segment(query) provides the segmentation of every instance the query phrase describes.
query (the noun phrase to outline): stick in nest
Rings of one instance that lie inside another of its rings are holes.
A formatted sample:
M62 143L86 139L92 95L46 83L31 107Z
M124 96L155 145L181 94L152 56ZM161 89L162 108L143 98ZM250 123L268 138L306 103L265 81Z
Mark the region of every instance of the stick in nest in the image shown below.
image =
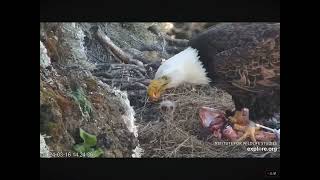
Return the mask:
M173 153L176 155L176 153L184 143L186 143L190 138L189 136L187 139L180 144L179 144L177 148L173 149L175 150L171 152L169 156L171 157Z
M129 89L129 87L135 87L135 89L145 89L146 91L147 87L143 84L138 82L132 82L134 83L131 82L129 83L121 83L123 84L121 88L122 89Z
M101 31L99 28L94 29L95 32L94 33L95 36L101 44L108 52L109 48L111 51L115 56L117 58L122 62L128 64L135 64L141 67L143 67L143 63L141 61L131 58L128 54L123 51L122 50L122 49L115 45L109 37L103 33Z
M204 141L198 138L201 127L197 113L197 109L202 106L207 106L217 108L222 110L233 109L234 106L231 95L227 94L226 92L214 87L208 86L209 87L199 86L194 92L190 91L190 88L182 87L172 90L169 96L164 95L168 100L176 102L177 106L172 120L161 122L164 124L158 123L149 123L142 120L139 121L140 126L143 131L139 131L139 139L145 140L140 144L146 153L144 157L205 157L247 157L251 155L259 157L264 157L271 154L276 155L278 154L273 152L267 154L264 152L255 153L247 151L245 146L220 146L215 144L216 141L221 141L214 137L213 136L210 140ZM148 113L143 111L141 116L150 116L150 114L155 115L154 110ZM165 119L167 115L163 115ZM151 140L155 140L152 143Z
M109 67L111 67L111 70L119 69L123 69L123 68L127 70L136 69L142 72L143 73L144 73L147 71L143 68L145 67L141 67L133 64L113 64Z
M169 42L170 45L180 46L185 47L187 47L189 43L189 40L183 39L174 39L169 36L166 34L161 32L159 28L155 25L151 26L147 29L149 30L153 33L159 36L162 36L165 40Z
M192 93L188 87L180 87L174 90L173 94L166 94L167 100L174 101L177 105L173 118L172 120L170 115L161 115L165 118L171 118L164 121L165 124L159 127L158 124L149 124L143 131L139 132L139 138L147 140L140 144L144 148L147 153L145 156L150 157L224 157L228 156L225 151L230 151L230 147L225 147L225 150L221 147L215 147L214 144L215 139L205 142L197 138L201 127L199 121L196 111L199 107L204 106L216 107L217 106L230 106L232 102L231 96L223 96L219 93L217 88L200 86ZM159 143L150 143L149 139L156 139L161 142L161 146ZM140 122L142 130L144 125L143 118ZM161 127L165 130L160 131ZM146 114L145 113L146 117L150 115ZM144 117L143 113L141 117ZM148 112L151 113L155 112Z

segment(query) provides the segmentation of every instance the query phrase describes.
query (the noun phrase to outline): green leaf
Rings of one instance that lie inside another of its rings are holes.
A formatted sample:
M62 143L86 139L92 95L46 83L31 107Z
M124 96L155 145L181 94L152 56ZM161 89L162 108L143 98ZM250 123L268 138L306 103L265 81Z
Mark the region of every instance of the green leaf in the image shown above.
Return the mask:
M73 148L74 150L80 153L83 153L88 151L88 147L83 144L76 144L78 145L74 145Z
M80 127L80 136L84 141L84 143L83 144L88 147L95 146L97 142L97 140L96 136L90 134L86 132L82 129Z
M96 146L97 140L96 136L90 134L86 132L82 129L80 127L80 136L83 140L84 142L80 144L74 145L73 148L76 152L83 153L85 153L85 157L94 158L101 156L104 152L101 148L97 148Z
M105 153L103 151L101 148L97 148L97 149L90 152L90 156L91 158L95 158L100 156Z
M85 94L82 88L80 87L78 88L74 91L71 93L71 97L79 104L81 109L84 113L88 113L88 115L92 115L93 109L93 108L90 101L87 99Z

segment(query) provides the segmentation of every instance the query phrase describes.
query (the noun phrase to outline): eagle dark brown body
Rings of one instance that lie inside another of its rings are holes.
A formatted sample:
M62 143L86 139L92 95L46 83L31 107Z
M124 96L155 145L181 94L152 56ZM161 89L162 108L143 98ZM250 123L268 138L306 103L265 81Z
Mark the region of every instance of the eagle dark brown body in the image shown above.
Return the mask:
M214 85L225 90L233 96L235 104L237 110L246 107L250 109L250 119L254 120L258 120L271 117L275 113L280 112L280 23L222 23L200 34L196 37L189 41L191 46L199 51L200 59L203 63Z

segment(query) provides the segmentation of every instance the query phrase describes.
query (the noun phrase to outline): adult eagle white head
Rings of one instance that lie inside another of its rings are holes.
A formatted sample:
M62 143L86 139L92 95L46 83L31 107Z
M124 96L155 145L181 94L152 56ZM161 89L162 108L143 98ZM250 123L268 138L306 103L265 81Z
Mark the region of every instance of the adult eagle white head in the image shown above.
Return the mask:
M198 51L192 47L188 47L188 48L167 60L160 66L155 75L155 78L151 82L148 89L148 94L151 100L158 100L161 94L165 89L169 88L176 87L184 83L195 84L209 84L210 80L207 76L207 72L202 63L199 59Z
M214 85L223 89L232 95L235 103L236 109L240 110L244 107L250 108L250 115L252 118L269 116L275 112L280 111L280 23L220 23L190 40L188 48L170 58L161 65L157 71L154 80L152 80L148 88L148 95L150 99L154 101L159 99L161 95L167 88L176 87L183 83L198 84L207 84L212 81Z

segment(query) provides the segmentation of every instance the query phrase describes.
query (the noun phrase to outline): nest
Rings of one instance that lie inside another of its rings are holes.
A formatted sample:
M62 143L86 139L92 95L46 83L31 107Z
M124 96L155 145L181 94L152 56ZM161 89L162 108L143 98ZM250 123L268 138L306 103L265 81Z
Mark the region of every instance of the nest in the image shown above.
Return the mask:
M185 85L178 88L167 91L163 96L163 101L170 101L175 104L175 108L165 110L159 107L161 103L151 103L146 101L145 106L136 110L137 114L137 121L139 128L139 142L144 151L143 157L179 158L216 157L275 157L279 156L280 149L279 147L277 152L255 152L247 151L247 146L241 145L233 145L217 144L225 140L214 138L210 131L205 129L201 126L198 112L200 107L205 106L219 109L224 111L234 109L234 104L231 95L224 91L215 87L207 86L201 86L193 87Z

